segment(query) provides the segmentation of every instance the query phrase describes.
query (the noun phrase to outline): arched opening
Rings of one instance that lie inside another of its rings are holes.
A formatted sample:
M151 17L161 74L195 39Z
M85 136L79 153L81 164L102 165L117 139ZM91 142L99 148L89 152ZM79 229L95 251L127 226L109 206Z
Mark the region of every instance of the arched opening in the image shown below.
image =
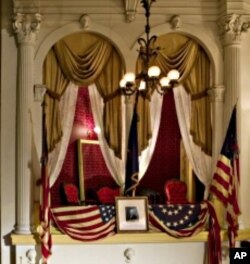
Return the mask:
M45 110L46 118L44 124L46 128L46 141L47 147L50 152L49 157L49 171L50 185L52 188L52 205L60 205L63 199L60 196L60 189L64 182L72 183L78 186L80 192L84 192L83 188L77 184L78 164L76 160L75 146L70 144L67 152L68 144L72 138L72 127L74 123L74 118L81 118L85 124L80 128L86 131L77 138L86 138L91 140L102 141L101 146L94 146L97 148L95 152L101 160L103 171L95 176L107 176L104 181L110 181L110 185L117 188L121 185L122 171L111 162L115 160L121 167L122 143L122 135L121 100L119 90L119 82L124 70L124 63L119 51L113 46L111 42L97 34L87 32L81 32L67 36L56 43L51 49L45 59L44 66L44 82L47 87L47 92L45 98ZM79 112L84 111L83 116L79 115L75 117L75 108L78 100L81 96L85 102L82 109L78 109ZM92 133L94 123L98 123L101 128L101 132L98 138ZM92 94L92 100L98 101L94 106L90 106L89 96L88 92L82 92L84 89L95 90ZM85 118L88 114L93 120L93 114L90 109L94 107L95 122L91 122ZM65 156L69 155L68 159L71 163L70 168L63 164ZM106 168L103 158L108 162ZM58 181L61 175L63 181ZM73 133L77 131L73 126ZM91 162L97 166L97 162ZM62 173L61 168L66 169ZM85 198L81 197L84 203Z

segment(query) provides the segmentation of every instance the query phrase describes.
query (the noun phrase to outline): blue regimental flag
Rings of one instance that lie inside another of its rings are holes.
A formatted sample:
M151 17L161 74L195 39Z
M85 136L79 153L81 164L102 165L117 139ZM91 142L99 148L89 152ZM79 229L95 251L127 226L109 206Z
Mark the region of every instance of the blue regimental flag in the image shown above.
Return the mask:
M131 124L128 142L127 156L126 167L126 172L125 187L124 194L126 195L130 195L134 193L135 193L135 189L138 184L139 163L138 156L138 148L137 127L138 118L137 114L135 106L134 110Z

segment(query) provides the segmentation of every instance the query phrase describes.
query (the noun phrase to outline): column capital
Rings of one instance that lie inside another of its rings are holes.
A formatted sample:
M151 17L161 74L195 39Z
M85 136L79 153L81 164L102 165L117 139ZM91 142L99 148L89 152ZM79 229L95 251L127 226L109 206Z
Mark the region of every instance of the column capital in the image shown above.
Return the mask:
M240 14L229 14L220 18L217 22L219 29L220 34L222 38L224 46L225 45L235 45L240 44L241 38L242 33L247 31L250 26L250 21L247 21L245 16L244 16Z
M28 14L16 13L13 17L13 23L12 23L14 31L17 35L17 39L18 43L34 44L37 37L37 35L39 31L42 19L42 15L37 13L33 14Z
M218 85L208 90L208 93L210 97L210 101L213 102L223 102L224 100L225 87L222 85Z

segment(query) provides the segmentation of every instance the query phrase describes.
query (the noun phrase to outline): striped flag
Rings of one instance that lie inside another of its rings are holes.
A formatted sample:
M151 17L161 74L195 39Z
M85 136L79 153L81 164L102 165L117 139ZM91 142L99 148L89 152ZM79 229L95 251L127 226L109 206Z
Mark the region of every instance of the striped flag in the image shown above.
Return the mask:
M92 241L104 238L115 234L115 207L112 205L99 205L101 206L93 205L87 206L80 206L60 207L51 209L52 217L56 225L61 231L69 236L74 239L82 241Z
M238 225L238 216L240 213L238 202L238 196L239 174L239 154L237 142L236 125L236 108L234 108L230 121L228 129L226 136L219 158L217 162L216 170L213 177L210 189L210 193L214 195L223 203L226 210L226 218L228 226L230 246L233 247L235 244L235 239L237 235Z
M52 242L50 228L50 194L49 181L47 169L47 165L43 166L42 165L43 184L42 182L43 196L43 201L41 206L40 207L40 226L38 227L38 231L41 241L41 249L43 261L43 264L47 264L48 260L52 253L51 250L52 246Z

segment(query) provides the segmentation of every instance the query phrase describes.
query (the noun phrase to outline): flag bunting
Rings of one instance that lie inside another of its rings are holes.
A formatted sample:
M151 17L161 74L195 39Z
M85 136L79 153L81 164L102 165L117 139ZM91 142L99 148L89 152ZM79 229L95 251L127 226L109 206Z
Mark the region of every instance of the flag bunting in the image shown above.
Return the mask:
M90 205L88 206L80 206L60 207L51 209L52 214L52 218L57 226L61 231L69 236L74 239L82 241L92 241L105 238L111 236L115 234L115 207L112 205Z

